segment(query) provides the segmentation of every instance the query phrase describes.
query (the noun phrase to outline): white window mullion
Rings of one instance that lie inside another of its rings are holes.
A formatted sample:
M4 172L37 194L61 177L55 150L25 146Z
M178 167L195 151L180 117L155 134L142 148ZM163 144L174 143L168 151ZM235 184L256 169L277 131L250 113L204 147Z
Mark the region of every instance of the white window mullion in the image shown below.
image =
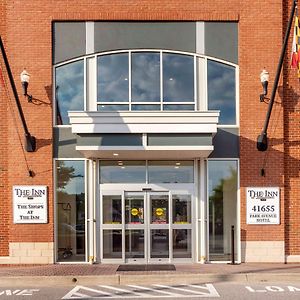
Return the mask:
M161 112L163 109L163 60L162 51L160 51L160 98Z
M194 56L194 110L197 111L198 109L197 93L198 89L197 82L197 58L198 57Z
M132 74L131 70L132 72L131 57L132 53L130 50L128 53L128 60L129 58L128 66L129 70L128 71L128 75L129 79L128 77L129 93L129 111L131 111L131 107L132 95L131 88L132 84L131 86L132 78Z

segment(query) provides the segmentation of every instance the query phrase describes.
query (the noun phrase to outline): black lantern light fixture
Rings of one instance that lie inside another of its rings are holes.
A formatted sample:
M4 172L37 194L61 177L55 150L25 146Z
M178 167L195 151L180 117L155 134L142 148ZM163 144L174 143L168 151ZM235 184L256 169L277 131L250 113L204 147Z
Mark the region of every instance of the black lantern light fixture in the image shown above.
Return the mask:
M260 135L257 138L257 151L266 151L268 148L268 139L267 132L273 106L280 77L282 67L284 60L285 54L287 47L289 36L291 30L293 18L296 10L297 4L297 0L294 0L292 5L288 22L286 30L279 60L274 80L273 87L271 92L271 96L268 104L268 108L263 128ZM265 86L267 88L267 84L269 77L267 71L266 73L262 72L261 75L261 81L264 88L264 92L260 96L260 100L264 102L265 96L265 92L267 93L267 89L265 90Z
M29 95L27 91L28 91L28 87L30 78L30 74L27 72L25 68L24 68L20 75L23 91L24 96L26 96L28 101L28 102L32 102L32 95Z
M269 76L269 72L264 68L261 73L260 76L260 80L263 88L263 92L264 93L260 94L260 102L264 102L265 99L267 94L268 94L268 88Z

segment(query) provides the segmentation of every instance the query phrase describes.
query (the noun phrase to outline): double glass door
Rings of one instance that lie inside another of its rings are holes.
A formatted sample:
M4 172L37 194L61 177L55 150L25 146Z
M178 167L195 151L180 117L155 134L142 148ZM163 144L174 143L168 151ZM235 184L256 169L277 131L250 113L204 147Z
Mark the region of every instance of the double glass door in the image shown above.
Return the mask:
M143 192L124 192L118 195L113 195L109 193L102 195L102 236L101 240L102 256L102 260L121 260L126 263L145 263L170 262L175 258L192 260L192 228L191 219L192 208L191 195L187 194L183 195L172 195L171 192L161 192L145 191Z

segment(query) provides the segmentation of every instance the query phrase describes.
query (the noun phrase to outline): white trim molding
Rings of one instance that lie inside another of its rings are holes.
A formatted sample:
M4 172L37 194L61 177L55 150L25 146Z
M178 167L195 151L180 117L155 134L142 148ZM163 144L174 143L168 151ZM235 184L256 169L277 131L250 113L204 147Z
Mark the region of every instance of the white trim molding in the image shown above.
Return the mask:
M211 111L173 112L160 111L156 112L105 112L83 111L70 111L68 113L72 127L72 133L206 133L215 134L217 131L217 127L219 116L219 111Z

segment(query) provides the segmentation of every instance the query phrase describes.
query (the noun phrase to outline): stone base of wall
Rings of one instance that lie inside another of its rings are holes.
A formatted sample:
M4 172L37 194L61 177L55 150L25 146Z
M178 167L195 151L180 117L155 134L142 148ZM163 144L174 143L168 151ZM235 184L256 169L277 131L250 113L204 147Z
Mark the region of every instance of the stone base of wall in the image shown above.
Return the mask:
M285 256L284 241L247 241L241 243L241 252L242 262L276 262L285 263Z
M286 258L286 262L289 263L300 263L300 255L287 255Z
M31 243L9 243L9 256L5 257L0 257L0 264L54 264L54 242L43 242L37 243L33 242Z

